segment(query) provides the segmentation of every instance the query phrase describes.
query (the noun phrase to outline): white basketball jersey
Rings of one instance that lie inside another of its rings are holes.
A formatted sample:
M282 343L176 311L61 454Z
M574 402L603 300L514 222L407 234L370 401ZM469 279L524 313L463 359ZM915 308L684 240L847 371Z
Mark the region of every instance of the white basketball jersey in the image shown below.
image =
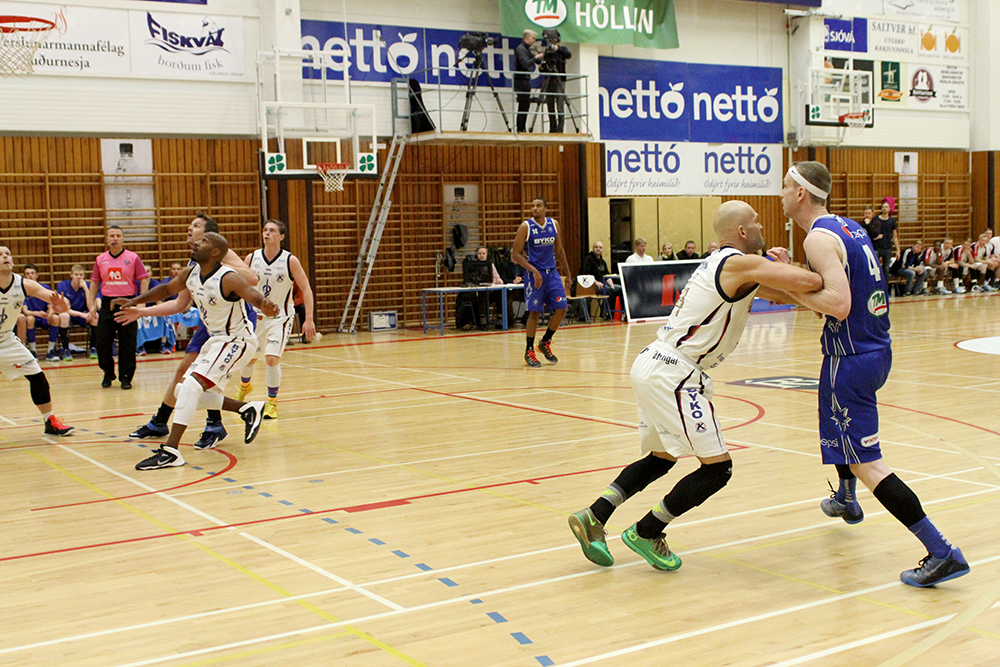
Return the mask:
M658 329L658 338L703 368L708 369L719 365L738 343L745 326L758 286L741 298L734 301L722 293L718 280L725 261L735 255L743 255L736 248L724 247L715 252L702 262L688 281L671 313L667 324Z
M26 296L24 289L22 276L12 273L12 282L6 290L0 288L0 338L12 332L16 325L17 319Z
M186 285L200 313L201 319L210 336L230 336L249 337L253 335L242 299L235 297L235 301L227 300L223 295L221 285L222 277L228 273L236 271L232 268L221 264L203 281L198 266L193 267L187 279Z
M294 312L292 297L293 287L293 281L290 271L290 260L292 256L287 250L282 249L272 261L268 262L264 255L263 249L258 249L252 253L249 264L250 269L258 276L258 281L257 289L263 293L264 297L276 304L279 310L278 318L290 315Z

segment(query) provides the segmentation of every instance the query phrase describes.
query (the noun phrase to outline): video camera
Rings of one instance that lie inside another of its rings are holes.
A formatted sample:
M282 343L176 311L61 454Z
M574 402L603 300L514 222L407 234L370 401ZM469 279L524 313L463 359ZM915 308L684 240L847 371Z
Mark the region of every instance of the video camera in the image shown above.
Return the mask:
M497 38L485 32L467 32L462 35L459 40L459 45L460 49L464 49L470 53L477 54L481 53L486 46L495 46L498 42Z
M554 73L559 72L566 59L559 51L560 39L560 34L558 30L554 28L544 29L542 34L546 44L543 51L543 58L538 67L540 71L545 72Z

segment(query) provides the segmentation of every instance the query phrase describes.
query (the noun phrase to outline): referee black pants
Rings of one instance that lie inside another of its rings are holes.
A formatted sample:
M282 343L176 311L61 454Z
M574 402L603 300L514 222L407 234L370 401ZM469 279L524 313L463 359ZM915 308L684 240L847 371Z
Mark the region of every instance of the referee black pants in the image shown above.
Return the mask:
M118 343L119 377L122 382L131 382L136 368L136 351L138 322L125 325L119 324L114 319L114 314L119 309L110 307L113 298L103 297L96 328L96 346L98 357L98 364L104 374L104 379L108 381L115 380L115 362L113 356L113 342L117 337Z

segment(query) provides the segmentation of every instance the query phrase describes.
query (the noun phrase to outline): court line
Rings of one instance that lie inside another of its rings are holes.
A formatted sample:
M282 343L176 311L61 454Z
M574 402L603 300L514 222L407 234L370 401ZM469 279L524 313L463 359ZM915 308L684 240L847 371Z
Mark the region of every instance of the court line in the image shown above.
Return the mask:
M377 620L467 601L472 598L484 598L561 582L607 570L633 566L645 562L639 561L630 564L547 579L425 604L407 608L397 612L385 612L330 624L325 624L242 641L124 664L117 667L139 667L241 647L343 626L349 624L354 625L373 620ZM712 633L842 601L863 596L886 589L905 585L897 581L849 593L841 594L720 624L667 637L599 655L561 664L560 667L575 667L672 643L693 637ZM1000 560L999 555L985 561ZM983 565L984 561L976 561L975 566Z
M215 451L220 453L229 460L228 465L218 472L213 472L205 476L186 483L164 489L157 490L147 486L148 491L136 494L69 503L60 505L37 508L33 508L29 511L39 511L56 509L129 499L167 492L176 489L183 488L209 481L215 477L223 475L234 468L238 461L234 455L225 450L216 448ZM58 446L74 454L77 453L62 445ZM132 481L130 477L119 475L124 479ZM92 459L86 459L95 463Z
M348 590L345 586L271 600L143 623L0 649L0 654L10 653L63 643L95 638L181 622L185 623L203 618L277 605L308 598L327 595ZM398 612L386 612L345 621L340 624L354 623L466 601L470 599L585 576L596 576L607 570L624 569L643 565L645 561L637 560L630 563L622 563L609 568L594 569L559 577L478 594L467 594L461 597L405 608ZM437 577L441 574L569 549L574 550L579 546L575 543L568 544L426 571L369 581L357 585L365 587L371 587L426 577ZM751 542L774 539L794 533L827 527L829 521L763 535L678 552L681 556L730 548ZM798 504L817 502L814 498L770 507L757 508L751 512L742 512L712 517L702 520L684 522L687 525L738 517L744 514L762 512ZM856 596L902 584L898 581L850 594ZM1000 560L1000 555L971 562L977 566ZM306 633L313 630L291 631L290 635ZM316 630L330 626L316 626ZM269 637L258 641L270 641ZM612 540L618 536L608 536Z
M260 539L243 532L238 532L238 534L287 558L347 587L354 592L391 608L399 608L396 604L376 594L355 585L348 581L310 563ZM164 494L153 492L170 502L217 525L216 529L204 529L200 531L186 531L173 533L173 535L180 535L184 534L196 536L209 530L222 529L232 529L233 527L211 515L182 501ZM110 473L147 490L153 490L149 486L85 455L79 453L66 446L60 446L66 451Z

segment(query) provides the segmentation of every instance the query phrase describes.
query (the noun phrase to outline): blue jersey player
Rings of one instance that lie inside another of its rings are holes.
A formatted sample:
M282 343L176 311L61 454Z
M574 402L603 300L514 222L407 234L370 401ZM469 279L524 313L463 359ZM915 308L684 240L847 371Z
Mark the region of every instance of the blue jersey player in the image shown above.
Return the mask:
M567 258L560 238L557 220L546 216L547 202L541 198L535 198L532 202L532 218L522 222L517 232L512 253L512 261L526 269L530 276L525 282L525 304L529 314L526 326L526 343L525 362L531 367L542 366L535 355L534 343L537 326L544 307L548 306L551 314L546 331L538 347L548 362L555 364L558 360L551 350L551 340L566 313L567 303L565 287L556 263L569 274Z
M922 542L929 552L916 569L901 572L900 579L909 586L926 587L967 574L970 568L960 550L949 543L927 517L916 494L886 466L880 450L876 393L888 378L891 362L886 278L868 235L856 221L829 214L825 206L833 182L826 166L818 162L797 162L785 175L781 194L784 213L808 233L803 245L810 268L822 276L825 288L815 293L796 295L802 304L826 316L821 340L823 355L819 394L819 428L823 463L836 465L840 482L837 491L820 506L827 516L839 517L849 524L860 523L864 516L854 490L858 477L869 488L877 500Z

